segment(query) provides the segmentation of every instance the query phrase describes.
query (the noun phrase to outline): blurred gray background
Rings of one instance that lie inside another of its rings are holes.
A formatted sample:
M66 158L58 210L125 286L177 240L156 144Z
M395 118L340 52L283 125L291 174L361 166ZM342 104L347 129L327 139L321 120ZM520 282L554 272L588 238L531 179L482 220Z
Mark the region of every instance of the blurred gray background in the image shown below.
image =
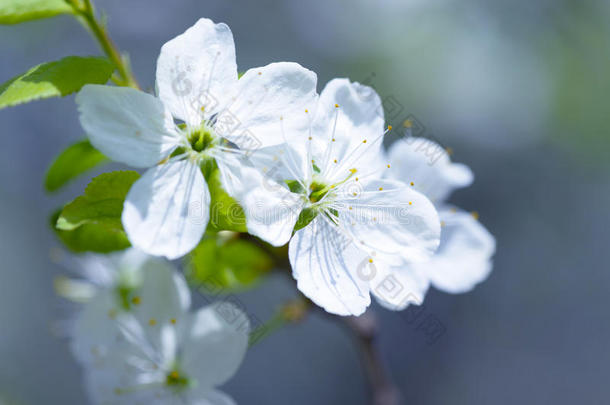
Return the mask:
M397 122L410 113L437 139L454 150L454 159L472 166L476 177L473 187L457 192L451 201L468 210L476 210L499 244L491 277L469 294L453 295L430 291L424 308L444 325L447 332L432 345L404 314L374 308L381 320L380 350L407 404L607 403L610 393L610 326L608 320L610 205L610 102L610 4L606 1L531 0L495 1L473 0L364 0L262 1L230 0L162 2L106 0L96 4L107 13L110 32L120 47L131 55L136 76L145 87L153 88L156 59L161 46L203 16L228 23L235 35L239 70L279 61L295 61L319 73L320 88L336 75L372 84L383 97L402 109L388 120ZM0 111L0 404L86 404L79 371L62 336L62 321L70 317L70 307L53 293L52 279L66 270L50 261L49 250L59 245L46 224L50 211L82 192L87 176L57 195L45 195L42 186L45 171L54 156L71 142L82 137L73 97L36 102ZM369 395L353 342L340 327L315 314L299 325L284 328L252 348L238 374L224 388L241 404L367 404ZM0 29L0 83L38 63L70 55L99 54L95 44L77 22L65 16ZM257 317L265 320L284 299L293 295L293 283L279 276L240 297Z

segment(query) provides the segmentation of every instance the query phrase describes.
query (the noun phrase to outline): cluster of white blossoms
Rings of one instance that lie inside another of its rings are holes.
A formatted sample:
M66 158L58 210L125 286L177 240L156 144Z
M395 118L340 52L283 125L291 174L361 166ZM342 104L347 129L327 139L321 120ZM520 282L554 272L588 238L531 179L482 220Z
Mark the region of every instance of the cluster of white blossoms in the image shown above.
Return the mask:
M225 301L194 311L190 311L191 297L184 278L164 259L151 256L132 248L125 251L108 255L89 255L78 261L83 279L77 280L63 279L58 285L59 293L83 304L70 328L71 348L75 357L83 367L85 385L91 400L96 404L164 404L227 405L234 404L233 400L215 388L234 375L244 356L248 345L249 322L247 316L233 305Z
M204 172L208 168L218 169L222 186L243 208L248 232L277 247L289 243L289 260L300 291L326 311L341 315L360 315L370 304L371 294L387 308L401 309L414 302L420 303L430 283L450 292L465 291L488 275L495 240L472 217L444 205L444 200L452 188L468 185L473 177L466 167L450 163L447 155L433 165L402 140L386 152L382 140L391 127L385 127L381 100L372 88L344 79L332 79L318 95L316 74L294 63L276 63L248 70L239 78L232 35L228 26L203 19L162 47L156 68L156 97L136 89L87 84L77 96L81 122L94 146L113 160L147 171L132 186L123 205L122 223L132 245L152 255L176 259L190 252L200 241L208 225L212 200Z

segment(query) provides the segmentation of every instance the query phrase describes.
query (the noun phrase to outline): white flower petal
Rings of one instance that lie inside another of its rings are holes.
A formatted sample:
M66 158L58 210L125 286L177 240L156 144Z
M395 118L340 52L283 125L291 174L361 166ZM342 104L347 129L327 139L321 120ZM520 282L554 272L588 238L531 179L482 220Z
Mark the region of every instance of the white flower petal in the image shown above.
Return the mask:
M219 303L203 308L193 314L190 326L185 335L182 348L180 365L185 375L195 379L200 389L210 389L224 383L235 374L244 357L247 350L250 324L247 316L239 309L227 301Z
M320 213L310 224L296 232L289 244L289 255L293 276L297 281L297 286L301 292L318 305L322 307L328 312L340 315L359 315L363 313L370 303L369 280L366 273L368 260L366 254L358 249L351 239L340 232L337 227L331 224Z
M97 85L85 85L76 96L76 100L80 114L80 121L92 144L104 154L113 160L136 167L150 167L169 155L178 142L178 136L175 132L172 118L169 112L158 99L153 96L135 89Z
M392 181L381 180L369 182L364 190L345 195L339 201L340 206L339 215L341 221L356 241L360 243L373 253L378 254L383 254L388 263L396 264L400 261L418 261L427 260L438 247L440 239L440 222L435 208L427 198L403 183Z
M194 248L200 240L209 220L210 194L201 171L198 166L186 160L172 163L163 164L150 169L139 179L134 184L127 195L122 216L122 221L130 241L133 245L150 254L174 259L183 256Z
M107 356L115 345L120 334L118 326L114 318L119 315L119 310L116 304L115 291L111 290L102 290L94 297L82 307L75 320L71 330L71 342L70 346L73 354L79 362L97 367L99 367L105 364Z
M190 292L182 275L176 271L172 265L166 260L161 258L151 257L144 264L142 269L143 279L141 285L136 292L138 296L139 300L138 304L133 306L133 313L142 325L146 325L152 320L159 325L170 325L171 320L178 321L188 309L190 305Z
M198 399L194 399L193 405L236 405L236 403L231 397L224 393L220 391L216 390L212 390L207 392L206 392Z
M388 154L392 169L388 171L388 175L407 184L414 183L415 189L423 193L436 204L441 203L448 197L451 192L458 188L465 187L471 184L473 180L473 174L469 168L462 164L452 163L446 150L441 146L430 140L423 138L408 137L393 144L390 148Z
M201 121L202 115L208 116L216 111L224 105L229 91L237 80L237 71L234 42L232 34L226 23L214 24L211 20L202 18L193 26L180 35L163 45L157 62L156 83L159 96L175 117L193 125L198 125Z
M239 200L239 198L247 193L255 186L254 181L257 187L259 185L258 178L254 178L246 172L244 171L250 163L242 157L229 153L222 153L217 156L216 160L220 174L220 178L223 189L232 197Z
M281 246L287 243L289 239L302 207L302 202L299 196L290 192L286 186L277 183L271 176L275 174L269 171L265 172L240 164L237 160L224 158L218 161L222 184L226 191L239 202L245 213L248 232L275 246Z
M346 79L334 79L329 82L321 93L312 127L313 147L316 163L329 180L341 181L348 170L354 168L366 173L376 169L383 155L381 152L384 129L384 118L381 100L374 89Z
M448 293L461 293L469 291L476 285L487 278L492 268L491 258L495 252L495 238L471 214L446 208L440 211L440 217L444 224L441 231L441 243L437 252L428 263L416 263L418 267L424 268L429 274L430 280L435 287Z
M288 139L301 136L306 137L309 131L310 114L315 107L317 98L316 89L317 77L315 73L295 63L281 62L248 70L239 80L234 91L234 98L226 111L220 113L215 129L220 135L224 136L244 149L253 150L263 147L277 145L283 143Z
M384 307L391 310L403 310L409 305L421 305L423 301L430 284L425 269L414 266L407 265L389 266L385 266L380 263L376 268L377 270L375 278L371 281L371 291L379 303Z
M241 200L242 205L246 214L248 232L275 246L281 246L287 243L290 239L294 227L303 206L303 203L299 195L290 192L287 188L276 183L272 180L266 180L266 187L256 187L249 193L244 196Z
M307 178L308 172L304 143L294 142L298 145L303 145L303 150L286 143L282 144L258 149L254 151L247 157L247 161L261 172L265 178L281 183L287 180L292 180L296 179L303 180Z

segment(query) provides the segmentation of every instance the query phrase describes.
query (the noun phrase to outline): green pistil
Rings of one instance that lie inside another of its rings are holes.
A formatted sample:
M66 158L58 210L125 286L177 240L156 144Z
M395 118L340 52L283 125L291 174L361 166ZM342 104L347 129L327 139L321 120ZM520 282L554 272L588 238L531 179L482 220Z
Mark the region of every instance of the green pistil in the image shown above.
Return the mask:
M126 311L128 311L131 309L132 299L132 294L135 290L133 288L126 286L118 286L116 290L117 297L121 308Z
M166 379L166 385L178 389L182 389L188 387L190 383L189 379L181 375L176 369L167 374Z
M312 203L316 203L320 201L327 195L330 190L335 188L345 183L356 173L356 169L351 169L349 175L343 180L337 183L328 185L318 180L313 180L309 188L310 188L309 201Z
M202 152L208 149L215 144L215 138L213 134L211 129L204 125L198 129L194 131L189 133L187 138L193 150L197 152Z
M310 186L310 190L309 199L311 203L316 203L320 201L328 192L333 186L327 185L321 182L313 181Z

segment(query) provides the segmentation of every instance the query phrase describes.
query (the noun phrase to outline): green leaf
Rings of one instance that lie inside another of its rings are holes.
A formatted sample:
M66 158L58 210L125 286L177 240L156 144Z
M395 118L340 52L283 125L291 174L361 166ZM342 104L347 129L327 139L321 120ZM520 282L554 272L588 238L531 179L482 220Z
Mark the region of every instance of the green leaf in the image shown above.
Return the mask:
M61 14L73 13L73 8L64 0L0 0L0 24L15 24L36 19L52 17Z
M39 99L63 96L79 91L86 84L103 84L107 82L114 70L114 66L108 59L101 57L83 57L69 56L58 61L41 64L32 68L27 72L12 79L0 86L0 108L17 105Z
M57 191L67 183L74 179L78 176L99 165L106 162L107 158L93 147L87 139L76 142L68 147L56 158L48 169L45 181L45 189L49 192Z
M228 230L238 232L247 232L246 221L245 215L243 209L235 199L228 195L222 187L220 177L219 169L213 168L206 177L207 184L211 195L210 218L208 229L215 231L224 230Z
M125 198L132 184L139 178L139 173L132 171L116 171L103 174L94 178L86 188L84 195L78 197L64 207L57 221L56 228L66 231L72 231L86 224L94 224L101 225L111 230L122 231L121 215Z
M55 226L62 210L58 210L51 218L51 225L54 229L55 233L68 249L76 253L87 252L107 253L118 250L123 250L131 245L125 233L122 229L116 229L100 224L91 223L83 225L71 231L58 230Z
M194 283L216 288L222 288L233 291L240 290L250 287L258 281L271 270L273 263L271 256L261 247L251 241L235 238L227 240L215 235L205 237L190 255L189 278Z

